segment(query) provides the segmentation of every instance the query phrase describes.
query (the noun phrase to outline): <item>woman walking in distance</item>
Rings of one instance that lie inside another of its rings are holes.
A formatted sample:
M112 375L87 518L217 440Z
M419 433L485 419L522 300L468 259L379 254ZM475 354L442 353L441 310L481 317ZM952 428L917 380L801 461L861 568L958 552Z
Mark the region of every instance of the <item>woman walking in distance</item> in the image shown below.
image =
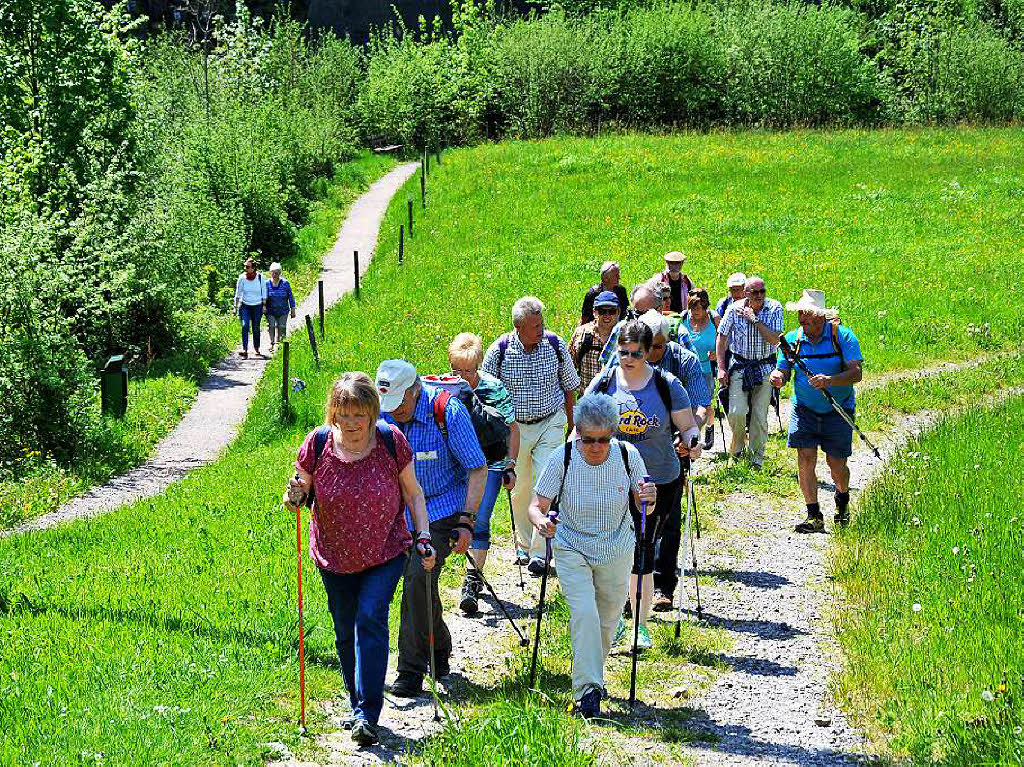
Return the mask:
M312 504L310 520L310 555L321 573L336 634L336 647L351 706L352 739L364 747L378 742L377 723L381 712L389 643L388 610L413 542L403 508L409 507L416 531L416 547L426 570L434 568L434 554L430 541L424 495L414 473L411 448L399 429L379 421L380 403L375 385L364 372L346 372L335 382L328 396L325 425L310 433L299 450L295 465L296 473L285 496L286 507L296 510L288 495L304 495L304 501Z
M529 518L541 535L553 539L552 552L557 561L560 586L571 610L570 629L573 652L573 696L580 714L587 718L599 715L603 686L603 670L629 583L636 537L633 530L631 506L656 502L655 484L644 484L645 464L636 447L613 438L619 423L619 407L610 396L592 393L580 399L573 410L577 437L552 453L537 484ZM549 519L547 515L554 502L559 512L557 524Z

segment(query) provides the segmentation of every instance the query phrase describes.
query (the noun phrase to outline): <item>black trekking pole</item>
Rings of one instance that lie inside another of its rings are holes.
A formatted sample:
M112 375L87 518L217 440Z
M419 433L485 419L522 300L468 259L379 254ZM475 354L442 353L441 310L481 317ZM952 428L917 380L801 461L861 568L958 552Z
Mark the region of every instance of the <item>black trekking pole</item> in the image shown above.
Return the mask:
M700 596L698 565L696 555L696 546L693 535L689 535L692 564L695 584L697 613L698 620L702 619L702 608ZM688 489L689 495L689 504L693 511L696 520L696 509L695 496L692 484L691 482ZM699 538L699 527L697 537Z
M542 578L536 620L536 630L530 669L529 688L533 689L535 682L543 611L549 570L552 556L551 539L546 537L546 549L545 566ZM551 511L548 515L549 520L554 523L557 518L557 512Z
M467 550L466 557L472 565L484 586L490 593L502 613L519 637L521 647L529 647L530 642L517 625L496 593L494 589L484 576L483 572L476 562L469 549Z
M438 711L438 700L436 675L437 671L435 656L434 623L432 584L432 571L427 571L426 593L428 622L429 623L428 636L430 670L429 677L433 700L433 721L438 722L440 718ZM427 557L433 549L427 544Z
M636 695L636 682L638 655L638 643L639 619L643 611L642 604L642 594L643 572L645 568L647 501L642 499L641 506L641 521L640 536L638 542L640 548L639 571L637 575L636 604L632 614L634 623L629 704L631 708L635 703ZM643 475L643 481L645 485L651 481L649 476Z
M779 433L783 432L780 409L780 399L781 399L779 390L773 388L772 392L772 404L777 416L779 427Z
M688 543L689 531L690 498L688 487L689 479L688 475L689 465L688 462L683 469L683 485L686 492L685 507L681 545L681 557L677 558L676 575L677 580L676 589L676 617L674 633L676 639L680 639L681 629L681 620L684 590L686 547Z
M850 416L835 399L831 392L826 388L819 390L831 406L840 416L861 438L877 458L882 459L879 450L866 436ZM800 369L809 380L815 375L809 369L803 359L798 356L783 334L779 334L779 340L780 348L788 361Z
M525 591L525 584L523 576L522 565L519 557L518 548L518 542L510 489L506 488L510 512L510 518L513 548L519 573L520 585L521 590Z

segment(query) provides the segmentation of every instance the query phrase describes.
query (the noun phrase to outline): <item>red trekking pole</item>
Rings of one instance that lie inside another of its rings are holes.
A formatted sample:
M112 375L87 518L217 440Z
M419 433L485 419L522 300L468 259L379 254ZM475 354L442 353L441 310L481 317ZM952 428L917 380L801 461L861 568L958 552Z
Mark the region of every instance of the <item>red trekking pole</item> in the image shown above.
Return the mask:
M299 641L299 677L300 699L300 734L306 734L305 703L304 634L302 586L302 568L301 564L302 556L301 511L302 506L297 506L296 511L297 568L297 598Z

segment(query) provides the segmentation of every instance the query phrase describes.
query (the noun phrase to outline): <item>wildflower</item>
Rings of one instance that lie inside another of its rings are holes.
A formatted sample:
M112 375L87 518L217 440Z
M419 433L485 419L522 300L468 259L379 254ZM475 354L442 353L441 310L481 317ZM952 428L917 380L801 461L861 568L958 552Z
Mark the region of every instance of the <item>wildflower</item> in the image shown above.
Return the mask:
M913 612L918 613L922 610L922 607L920 603L913 603L912 608Z
M911 522L913 526L921 526L921 521L917 516L913 517Z
M954 556L958 555L960 550L958 546L954 546L951 551Z
M981 694L981 698L986 702L994 702L995 698L994 694L988 690L984 690Z

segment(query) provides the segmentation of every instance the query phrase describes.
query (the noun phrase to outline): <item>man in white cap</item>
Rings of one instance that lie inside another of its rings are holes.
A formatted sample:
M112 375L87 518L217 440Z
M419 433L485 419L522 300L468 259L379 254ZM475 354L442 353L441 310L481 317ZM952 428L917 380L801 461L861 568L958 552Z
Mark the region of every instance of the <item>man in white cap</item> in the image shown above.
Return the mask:
M664 259L667 268L663 271L651 278L667 285L669 289L670 311L677 313L681 313L686 309L689 292L694 289L694 284L688 275L684 274L682 270L686 257L683 253L676 251L665 253Z
M502 381L510 394L520 437L517 470L518 479L510 497L517 536L517 558L525 560L531 575L539 577L545 572L544 539L530 522L529 509L534 487L546 465L550 454L564 444L567 432L572 430L572 413L580 380L564 341L544 327L544 305L537 297L525 296L516 301L511 311L514 330L499 337L489 348L482 363L482 371Z
M824 451L835 488L835 524L846 525L849 519L849 469L846 461L852 453L852 428L833 408L821 392L827 389L852 420L855 413L854 385L862 380L862 354L857 337L846 327L830 321L823 291L805 289L799 301L786 303L786 310L798 312L799 328L786 334L787 341L813 375L809 378L798 366L794 372L792 364L781 351L770 379L772 385L781 388L793 377L794 385L787 446L797 449L798 479L807 509L807 519L794 528L799 533L824 532L824 521L818 501L818 483L816 474L817 452L819 447Z
M749 412L749 455L751 463L757 471L762 467L768 434L767 415L772 389L768 378L775 366L775 355L779 336L783 328L783 311L780 302L766 297L765 281L755 275L747 278L744 298L733 302L727 309L719 324L716 342L716 358L723 361L729 353L729 365L720 364L718 374L721 387L728 392L728 419L732 433L728 450L733 457L739 457L747 446L747 416Z
M740 272L736 272L729 275L727 282L728 295L720 299L716 307L716 311L719 317L722 317L730 304L745 297L746 274Z
M580 325L584 325L595 320L595 300L602 293L610 291L616 296L618 312L618 320L624 319L629 305L628 295L624 287L620 283L620 273L619 264L614 261L606 261L601 265L600 277L601 281L589 289L582 305Z
M468 412L463 404L438 388L422 384L413 365L403 360L388 360L381 363L376 373L376 385L380 395L382 417L399 427L412 447L416 477L424 491L430 525L431 543L436 552L436 575L452 551L463 555L470 546L475 516L487 482L487 465ZM436 668L429 669L435 680L448 674L452 644L451 636L444 622L437 580L423 569L420 557L410 556L405 569L399 635L398 677L392 687L393 694L400 697L417 697L423 693L422 682L429 665L429 634L434 633ZM432 601L433 627L429 625L428 599Z

